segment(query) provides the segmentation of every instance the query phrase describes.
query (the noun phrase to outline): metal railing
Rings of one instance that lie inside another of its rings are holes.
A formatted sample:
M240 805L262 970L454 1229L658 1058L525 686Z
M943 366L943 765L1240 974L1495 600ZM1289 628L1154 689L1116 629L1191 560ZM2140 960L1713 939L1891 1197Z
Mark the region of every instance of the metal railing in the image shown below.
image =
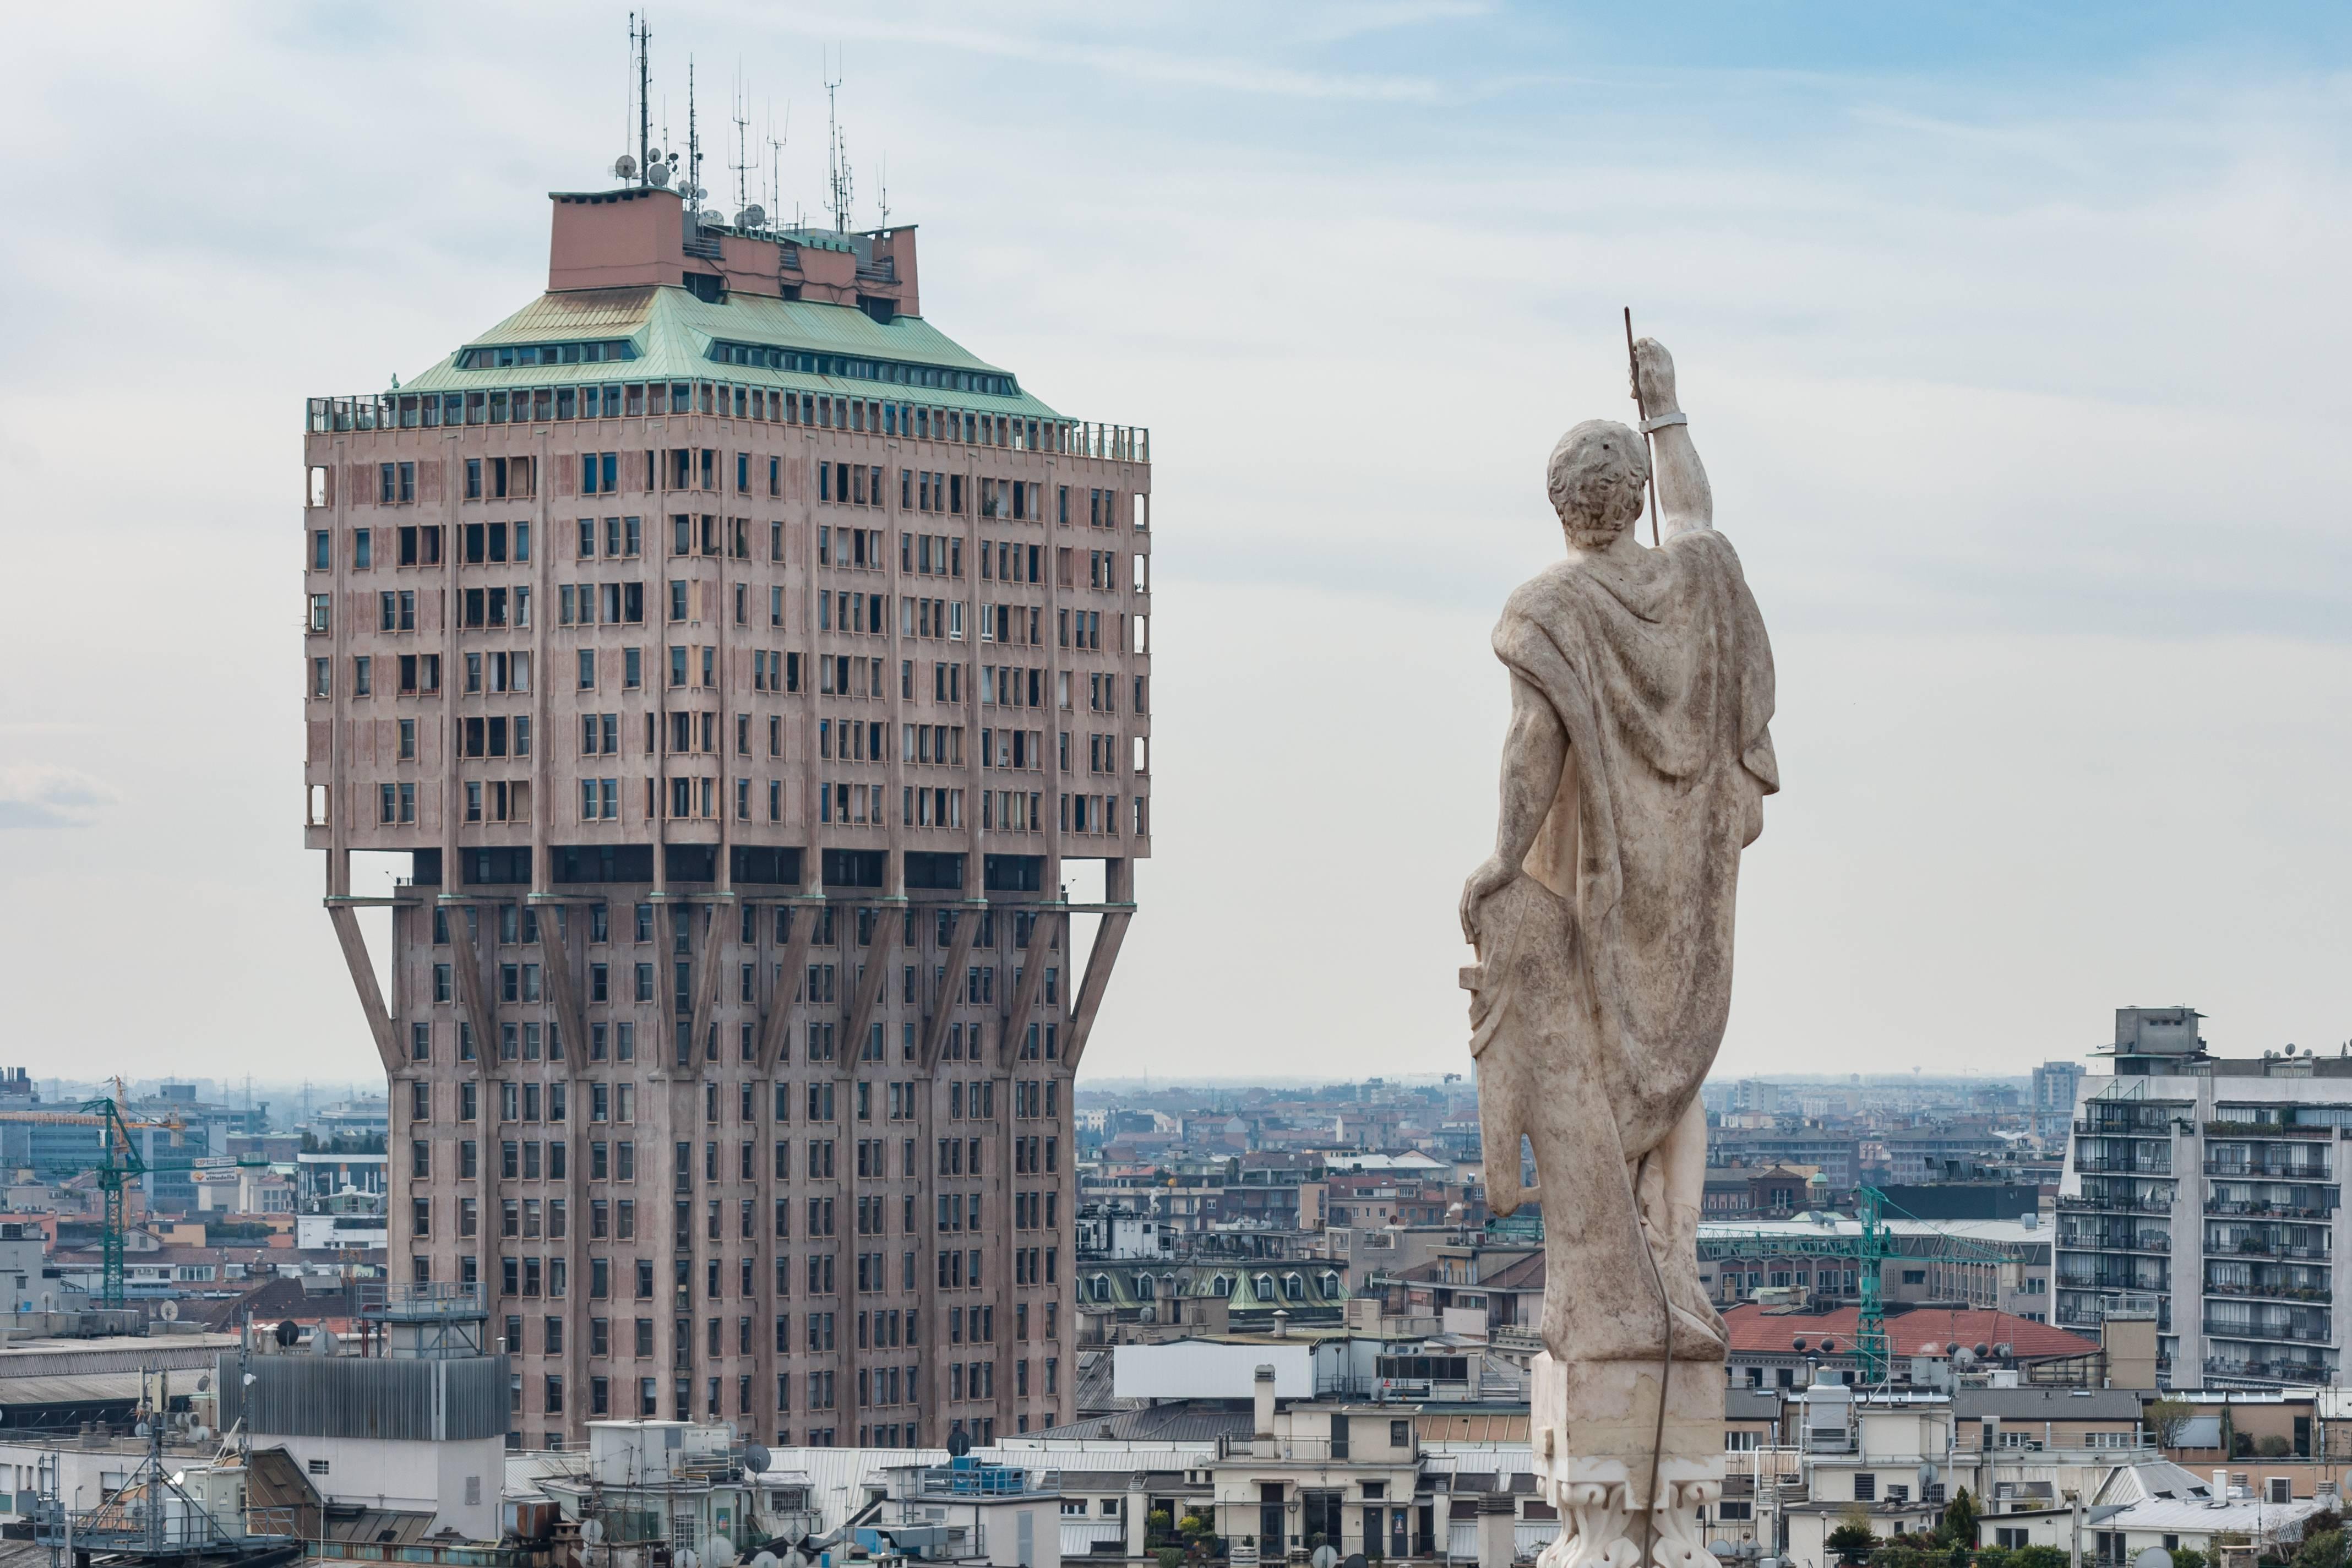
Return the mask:
M2206 1376L2242 1380L2325 1385L2334 1383L2335 1365L2323 1362L2286 1361L2234 1361L2208 1357L2203 1365Z
M2332 1289L2325 1286L2298 1286L2256 1282L2245 1284L2222 1284L2208 1280L2203 1287L2203 1294L2257 1298L2325 1304L2332 1303Z
M2334 1343L2336 1338L2332 1326L2298 1325L2294 1323L2218 1321L2210 1319L2203 1323L2203 1331L2210 1337L2300 1343Z
M1219 1436L1217 1452L1219 1458L1240 1458L1308 1462L1362 1460L1374 1463L1408 1463L1420 1453L1416 1440L1399 1451L1370 1435L1336 1441L1327 1438L1227 1435Z
M512 424L587 423L630 418L683 416L695 409L655 411L651 397L640 395L637 412L627 412L599 395L592 414L581 398L576 412L566 412L566 402L550 400L548 408L509 416L515 396L537 404L536 393L562 391L568 401L581 385L602 391L614 385L611 376L594 376L531 388L499 388L496 393L383 393L307 398L304 428L313 434ZM1147 464L1151 461L1150 428L1087 421L1037 419L1037 440L1030 440L1028 416L998 415L993 411L955 409L957 437L941 428L948 421L929 420L929 433L895 432L896 438L964 446L992 446L1016 450L1044 450L1075 457ZM935 406L936 399L904 395L938 389L895 388L897 384L877 384L875 393L846 392L852 400ZM633 383L633 390L669 387L673 383ZM735 417L710 410L706 417Z
M2152 1152L2144 1157L2130 1153L2119 1154L2096 1154L2077 1149L2074 1167L2078 1172L2092 1173L2134 1173L2154 1175L2169 1175L2173 1173L2168 1149Z
M484 1316L486 1309L480 1285L452 1282L409 1284L360 1281L359 1300L362 1315L393 1321L418 1321L446 1318L469 1318Z
M2244 1217L2258 1217L2326 1222L2332 1217L2333 1207L2297 1205L2258 1200L2208 1200L2202 1207L2205 1215Z
M2208 1121L2201 1125L2205 1137L2238 1141L2295 1140L2334 1142L2340 1130L2331 1125Z
M2092 1194L2061 1195L2056 1201L2056 1208L2063 1212L2105 1212L2168 1215L2174 1206L2173 1199L2139 1199L2129 1197L2113 1197Z

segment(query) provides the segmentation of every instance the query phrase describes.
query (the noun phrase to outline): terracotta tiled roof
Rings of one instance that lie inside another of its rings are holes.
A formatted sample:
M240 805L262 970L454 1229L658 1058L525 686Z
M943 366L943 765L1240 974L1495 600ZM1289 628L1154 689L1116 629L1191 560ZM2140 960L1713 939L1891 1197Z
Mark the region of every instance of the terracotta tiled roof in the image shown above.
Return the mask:
M1944 1345L1955 1342L1964 1346L2008 1343L2018 1359L2029 1361L2091 1355L2100 1349L2095 1341L2056 1327L1992 1310L1926 1308L1887 1314L1886 1324L1891 1351L1897 1355L1921 1353L1921 1346L1933 1344L1939 1354ZM1841 1352L1851 1347L1857 1327L1858 1307L1847 1306L1826 1311L1782 1312L1748 1302L1724 1313L1733 1352L1753 1354L1792 1353L1792 1339L1801 1337L1815 1344L1825 1335L1837 1340Z

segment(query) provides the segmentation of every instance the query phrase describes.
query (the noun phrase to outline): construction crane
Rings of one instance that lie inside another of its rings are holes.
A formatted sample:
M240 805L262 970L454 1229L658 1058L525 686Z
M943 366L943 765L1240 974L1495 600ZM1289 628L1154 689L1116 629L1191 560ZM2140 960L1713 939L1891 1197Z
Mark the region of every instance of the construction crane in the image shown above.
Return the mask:
M1727 1258L1821 1258L1853 1263L1857 1268L1858 1313L1853 1349L1864 1384L1885 1383L1892 1355L1883 1301L1883 1267L1895 1254L1884 1211L1895 1207L1880 1189L1864 1184L1857 1189L1858 1235L1832 1229L1812 1233L1799 1229L1728 1234L1715 1230L1702 1237L1702 1246L1716 1257ZM2000 1263L2007 1260L1999 1250L1945 1233L1938 1256L1977 1262Z
M101 1305L119 1309L126 1304L124 1279L127 1237L126 1193L134 1179L151 1174L197 1169L198 1161L148 1161L141 1152L132 1127L180 1129L175 1121L132 1123L123 1116L119 1098L100 1098L82 1102L81 1113L95 1119L100 1129L101 1160L93 1171L103 1198ZM240 1168L267 1168L269 1162L257 1158L238 1158L232 1163ZM122 1092L120 1079L116 1080L117 1097ZM206 1164L232 1163L206 1161Z

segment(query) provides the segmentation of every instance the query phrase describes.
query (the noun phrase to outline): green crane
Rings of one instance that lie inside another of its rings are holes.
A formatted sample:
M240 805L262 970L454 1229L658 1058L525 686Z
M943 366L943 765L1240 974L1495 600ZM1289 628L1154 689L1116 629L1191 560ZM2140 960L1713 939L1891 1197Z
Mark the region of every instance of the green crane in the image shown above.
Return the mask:
M143 1157L117 1099L102 1098L82 1102L80 1112L96 1119L100 1128L101 1161L93 1170L103 1198L101 1305L117 1309L127 1304L124 1279L127 1242L126 1192L135 1179L155 1173L195 1170L197 1161L152 1162ZM269 1162L256 1158L239 1158L233 1163L238 1167L266 1168Z
M126 1239L125 1193L130 1180L145 1174L149 1169L115 1099L102 1098L83 1102L81 1111L100 1119L102 1160L94 1171L103 1197L101 1304L116 1309L125 1305L124 1271Z
M1881 1190L1864 1184L1857 1191L1858 1234L1844 1234L1832 1228L1813 1235L1799 1230L1725 1235L1719 1232L1702 1237L1701 1246L1718 1258L1822 1258L1853 1263L1857 1269L1858 1314L1853 1349L1864 1384L1882 1383L1886 1379L1891 1351L1883 1302L1883 1267L1895 1253L1884 1210L1893 1206ZM2006 1260L1998 1250L1947 1235L1942 1241L1944 1256L1996 1263Z

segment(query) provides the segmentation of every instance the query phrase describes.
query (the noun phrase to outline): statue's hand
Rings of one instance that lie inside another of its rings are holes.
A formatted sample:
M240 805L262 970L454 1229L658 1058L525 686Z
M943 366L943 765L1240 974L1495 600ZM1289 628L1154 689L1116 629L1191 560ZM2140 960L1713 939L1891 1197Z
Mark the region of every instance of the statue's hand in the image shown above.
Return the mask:
M1643 338L1634 344L1634 380L1640 408L1652 418L1663 413L1678 411L1675 365L1669 352L1654 339Z
M1460 913L1465 941L1475 946L1479 942L1479 918L1481 908L1487 899L1509 885L1517 874L1517 868L1497 857L1490 857L1466 880L1461 901Z

